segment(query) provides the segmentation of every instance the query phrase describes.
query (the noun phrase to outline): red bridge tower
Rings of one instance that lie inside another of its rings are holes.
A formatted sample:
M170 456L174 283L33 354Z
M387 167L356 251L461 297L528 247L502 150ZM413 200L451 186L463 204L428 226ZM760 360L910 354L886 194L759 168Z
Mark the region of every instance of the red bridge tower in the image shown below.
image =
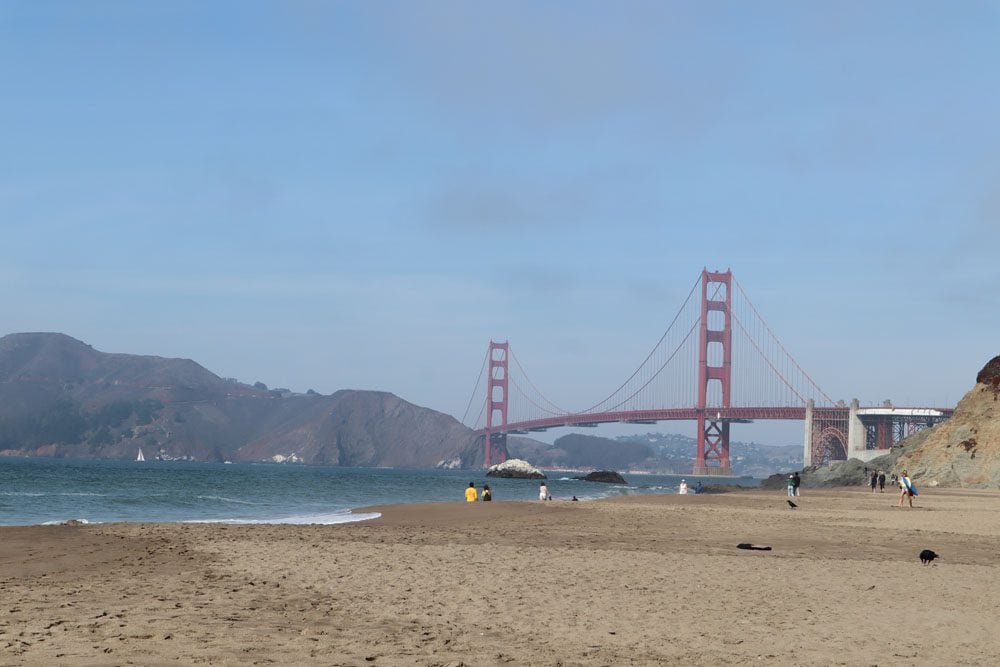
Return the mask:
M728 269L725 273L710 272L705 269L702 273L702 300L699 342L697 417L697 449L693 475L730 475L730 422L722 417L722 409L730 409L732 365L732 318L731 314L732 296L731 290L732 274ZM717 381L721 386L721 405L708 406L709 383ZM721 317L711 317L711 313L721 313ZM717 363L721 360L721 365L710 365L710 361ZM710 298L709 286L713 286Z
M496 463L501 463L508 459L506 432L493 433L493 426L506 426L508 422L508 372L509 342L497 343L491 340L488 353L489 369L487 392L484 465L488 467ZM495 417L499 418L498 422L493 421Z

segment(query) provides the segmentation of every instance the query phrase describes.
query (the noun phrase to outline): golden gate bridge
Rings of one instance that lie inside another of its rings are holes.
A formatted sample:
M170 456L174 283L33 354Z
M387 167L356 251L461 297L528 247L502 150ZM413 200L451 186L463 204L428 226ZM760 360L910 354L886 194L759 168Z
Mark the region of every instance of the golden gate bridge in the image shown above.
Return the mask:
M729 270L724 272L703 270L663 335L631 375L613 392L585 409L573 411L560 408L537 389L517 359L509 342L491 341L463 420L481 438L485 466L507 460L507 434L528 434L558 427L593 427L603 423L653 424L662 421L696 421L695 475L731 475L729 443L732 425L762 420L800 420L804 421L803 456L806 467L849 458L871 459L909 435L950 417L951 408L897 407L890 404L862 407L855 398L849 404L831 399L787 351ZM467 423L477 396L483 398L477 418Z

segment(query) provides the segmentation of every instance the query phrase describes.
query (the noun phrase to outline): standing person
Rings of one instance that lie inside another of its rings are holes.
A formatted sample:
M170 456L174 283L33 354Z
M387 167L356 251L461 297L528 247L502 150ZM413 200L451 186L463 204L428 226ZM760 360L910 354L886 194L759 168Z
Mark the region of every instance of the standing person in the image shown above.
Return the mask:
M465 491L465 497L467 502L476 502L478 499L478 494L473 482L470 482L468 487Z
M880 493L884 493L884 489L886 480L886 476L884 471L879 471L878 476L878 481Z
M687 485L685 480L683 478L680 483L678 493L681 494L687 494L688 492L688 485Z
M798 472L793 473L794 487L794 491L796 496L800 496L800 491L801 479Z
M876 471L872 469L870 480L870 484L871 490L873 494L875 494L878 481L878 476Z
M890 481L891 485L895 486L897 483L897 477L896 473L892 472L891 475Z
M540 482L539 495L539 500L544 501L550 498L548 489L544 481Z
M903 502L904 498L909 499L909 506L913 508L913 500L912 502L913 492L912 483L908 476L907 470L903 470L899 478L900 496L898 507L903 507Z
M787 482L787 494L790 498L795 496L795 486L794 475L789 475Z
M481 496L481 500L484 502L488 502L492 500L492 496L490 488L488 484L484 484L483 489Z

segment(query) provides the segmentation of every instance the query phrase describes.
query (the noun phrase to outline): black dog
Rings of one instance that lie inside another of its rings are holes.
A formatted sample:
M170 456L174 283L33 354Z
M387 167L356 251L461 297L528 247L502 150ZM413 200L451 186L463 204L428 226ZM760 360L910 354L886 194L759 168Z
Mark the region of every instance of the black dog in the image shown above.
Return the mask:
M931 562L936 558L940 558L940 556L933 551L928 549L920 551L919 557L923 565L925 565Z

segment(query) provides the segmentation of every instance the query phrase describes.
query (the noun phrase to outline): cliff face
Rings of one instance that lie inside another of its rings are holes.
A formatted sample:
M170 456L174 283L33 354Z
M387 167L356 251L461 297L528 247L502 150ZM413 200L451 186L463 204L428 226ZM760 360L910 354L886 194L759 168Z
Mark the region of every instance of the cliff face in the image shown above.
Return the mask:
M254 461L290 456L300 462L352 466L431 467L443 460L459 460L464 467L482 463L481 447L476 446L472 432L450 416L417 406L385 392L339 391L332 395L297 394L224 380L191 360L104 353L63 334L11 334L0 339L0 454L106 458L134 458L141 447L147 458Z
M977 383L963 398L956 407L953 417L931 430L921 442L907 446L897 461L897 469L907 469L915 482L922 480L924 484L948 486L1000 488L1000 396L1000 355L991 360L977 375Z

